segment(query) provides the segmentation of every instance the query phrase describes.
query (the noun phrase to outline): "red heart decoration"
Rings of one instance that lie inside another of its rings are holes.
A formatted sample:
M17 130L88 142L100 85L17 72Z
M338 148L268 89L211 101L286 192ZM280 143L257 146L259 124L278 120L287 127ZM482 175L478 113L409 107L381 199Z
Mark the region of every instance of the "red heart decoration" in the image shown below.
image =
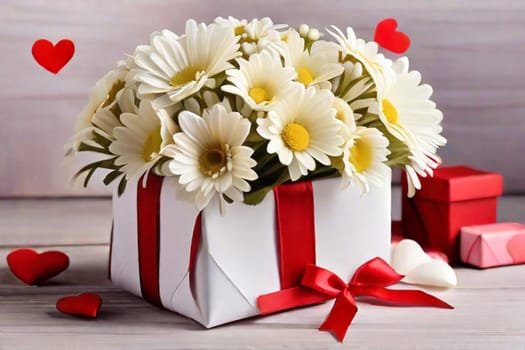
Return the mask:
M67 255L59 251L48 251L40 254L31 249L18 249L11 252L7 257L7 264L14 275L28 285L37 285L55 276L66 269L69 265L69 259Z
M397 27L397 21L392 18L388 18L379 22L376 27L374 39L380 46L388 50L398 54L404 53L410 46L410 38L406 34L402 32L396 31Z
M100 309L102 302L102 298L98 294L94 293L84 293L74 296L67 296L60 299L56 302L56 309L65 314L88 317L91 318L96 318Z
M507 249L512 258L514 263L525 263L525 234L515 234L507 243Z
M68 39L61 39L55 46L48 39L40 39L35 41L32 47L32 53L36 61L44 68L52 73L57 74L70 60L73 56L75 51L74 43Z

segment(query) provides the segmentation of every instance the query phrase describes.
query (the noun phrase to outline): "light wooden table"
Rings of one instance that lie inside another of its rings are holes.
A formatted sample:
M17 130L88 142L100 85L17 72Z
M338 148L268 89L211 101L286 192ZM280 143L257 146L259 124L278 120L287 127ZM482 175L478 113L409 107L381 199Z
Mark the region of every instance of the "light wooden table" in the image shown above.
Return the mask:
M329 310L331 303L290 311L267 317L245 320L206 331L197 324L176 314L157 308L112 286L105 275L107 271L109 230L111 219L111 203L106 198L83 200L0 200L0 350L15 349L343 349L486 349L495 350L508 349L525 350L525 265L498 268L481 271L464 267L456 269L460 286L453 290L431 290L430 292L455 306L456 310L386 307L358 302L359 311L350 329L344 344L339 344L327 333L316 330ZM5 258L10 250L23 246L31 246L39 250L59 249L70 255L71 265L67 270L44 286L36 287L26 286L12 276L5 263ZM60 297L87 291L98 292L104 300L99 317L95 320L78 319L61 314L55 308L55 303ZM525 197L507 197L500 201L500 220L525 221ZM399 207L394 205L393 218L399 217ZM393 202L398 203L399 193L396 189Z

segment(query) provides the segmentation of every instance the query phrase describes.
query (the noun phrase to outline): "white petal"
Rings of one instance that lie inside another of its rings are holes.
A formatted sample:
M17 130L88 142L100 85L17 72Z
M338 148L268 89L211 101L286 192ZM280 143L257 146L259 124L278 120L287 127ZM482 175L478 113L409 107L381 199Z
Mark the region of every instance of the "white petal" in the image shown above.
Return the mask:
M196 143L202 146L206 145L211 139L211 135L207 125L201 117L195 114L188 111L184 111L179 114L179 123L181 128L190 139Z

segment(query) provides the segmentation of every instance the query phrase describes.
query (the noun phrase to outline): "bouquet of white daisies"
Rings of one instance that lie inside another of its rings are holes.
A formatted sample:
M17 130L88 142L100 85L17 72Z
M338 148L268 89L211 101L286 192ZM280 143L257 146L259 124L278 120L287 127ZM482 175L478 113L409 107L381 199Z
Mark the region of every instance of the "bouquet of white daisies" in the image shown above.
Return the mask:
M167 30L152 33L149 45L141 45L101 79L92 90L89 103L79 116L74 136L67 146L67 155L88 151L102 155L80 169L76 175L86 185L96 169L106 169L105 185L117 180L119 193L123 192L128 180L142 177L145 182L149 172L164 176L173 176L199 209L204 209L214 196L218 196L222 205L235 200L257 205L276 185L291 181L340 176L344 185L357 184L365 194L370 187L385 182L386 167L400 166L406 170L410 196L421 186L417 176L429 176L440 161L436 151L447 142L440 134L442 114L430 99L432 87L421 83L420 72L409 70L408 58L403 57L393 61L378 52L378 44L357 38L351 27L345 33L333 26L325 35L302 24L297 30L284 25L274 25L269 18L246 20L217 18L209 25L189 20L182 36ZM320 39L325 36L332 37L332 41Z

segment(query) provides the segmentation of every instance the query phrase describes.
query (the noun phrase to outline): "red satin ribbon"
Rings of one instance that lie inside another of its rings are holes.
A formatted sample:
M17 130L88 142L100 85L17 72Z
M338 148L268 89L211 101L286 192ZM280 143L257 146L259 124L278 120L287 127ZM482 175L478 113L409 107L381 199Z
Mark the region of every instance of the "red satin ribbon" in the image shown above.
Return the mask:
M323 268L313 265L308 265L303 276L302 285L309 287L328 298L337 298L328 316L319 329L325 331L331 331L341 343L358 309L355 301L356 297L366 296L375 298L383 302L400 306L424 306L453 309L453 307L439 299L419 290L393 290L384 288L399 282L404 276L397 274L382 258L373 258L358 268L348 284L333 273Z
M142 176L137 185L137 229L138 249L139 269L140 283L142 296L150 302L161 307L161 302L159 288L159 273L160 229L160 199L163 177L150 173L147 180L146 187L142 187Z
M316 255L315 250L315 237L314 204L312 183L309 181L284 184L274 188L274 195L276 207L276 221L278 238L280 275L281 289L285 289L293 287L299 286L303 275L306 264L315 264Z
M271 293L259 296L257 300L258 306L263 315L297 307L320 303L326 300L326 296L316 292L312 289L301 286L301 281L304 274L305 266L316 263L315 242L315 215L313 187L310 181L285 184L274 188L274 194L276 206L276 216L281 290Z
M139 271L141 291L143 298L152 303L158 306L162 306L160 295L159 280L160 236L160 199L163 181L163 177L150 173L145 187L142 186L142 178L138 181L137 188L137 229L138 249ZM190 286L191 292L195 300L195 278L194 273L201 236L201 213L199 213L195 220L191 244L188 266L188 270L190 274Z
M315 244L315 233L313 188L311 181L306 181L281 185L273 189L276 207L276 221L278 241L279 266L281 290L258 297L258 305L262 314L267 314L291 308L324 302L327 298L309 288L301 287L301 281L304 274L305 266L316 263Z

